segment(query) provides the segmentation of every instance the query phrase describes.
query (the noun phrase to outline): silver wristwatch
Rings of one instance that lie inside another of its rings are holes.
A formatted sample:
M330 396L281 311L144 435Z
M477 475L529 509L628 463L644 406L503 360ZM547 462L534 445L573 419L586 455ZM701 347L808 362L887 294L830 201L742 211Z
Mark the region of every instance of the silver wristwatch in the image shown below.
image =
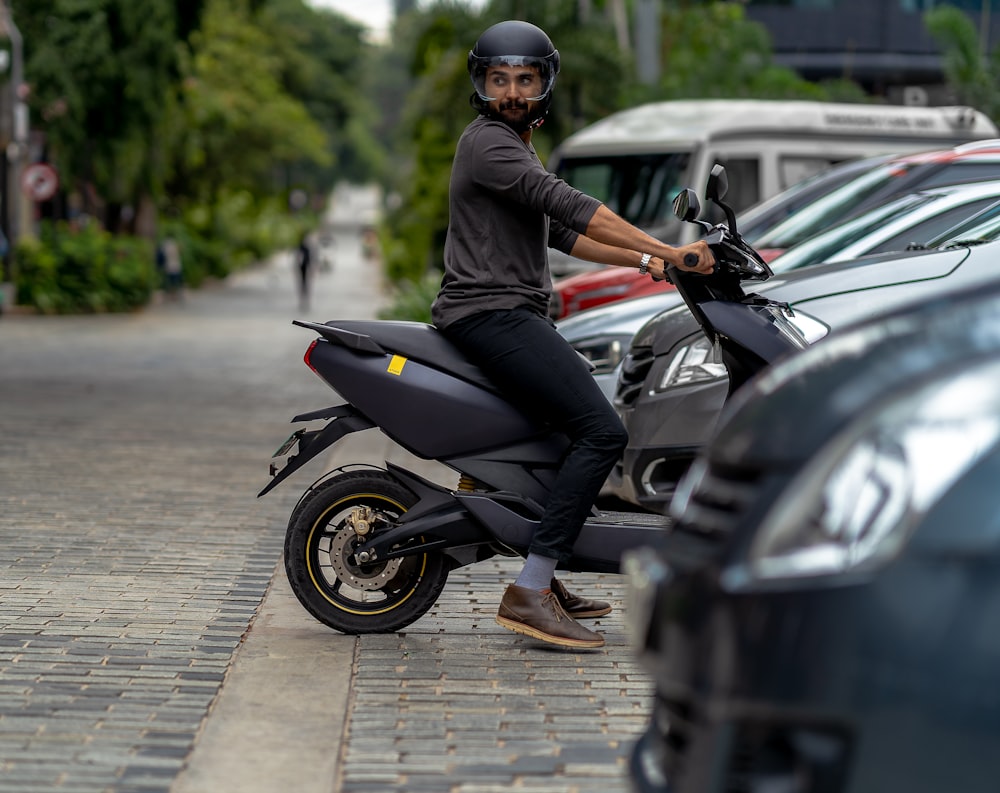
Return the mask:
M644 253L641 258L638 270L639 275L646 275L648 272L648 266L652 258L652 254Z

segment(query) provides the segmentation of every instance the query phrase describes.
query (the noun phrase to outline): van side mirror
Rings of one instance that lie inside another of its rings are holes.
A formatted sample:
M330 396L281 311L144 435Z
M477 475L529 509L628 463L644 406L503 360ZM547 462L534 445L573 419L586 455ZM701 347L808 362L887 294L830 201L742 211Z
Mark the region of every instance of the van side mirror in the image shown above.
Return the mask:
M715 202L721 202L725 197L728 191L728 178L724 166L718 163L716 163L711 170L706 189L706 198Z
M695 191L689 188L685 188L676 196L673 202L673 210L676 217L683 221L689 222L695 220L700 213L701 208L699 199Z

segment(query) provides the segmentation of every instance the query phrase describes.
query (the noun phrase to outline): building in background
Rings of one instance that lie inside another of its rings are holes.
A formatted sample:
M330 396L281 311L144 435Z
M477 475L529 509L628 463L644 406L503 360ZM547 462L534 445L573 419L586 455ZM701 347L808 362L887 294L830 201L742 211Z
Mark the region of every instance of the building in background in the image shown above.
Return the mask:
M923 14L939 5L955 6L967 13L980 32L983 53L988 53L1000 39L1000 0L799 0L737 0L745 6L747 18L762 24L772 36L775 62L792 69L808 80L850 78L873 94L883 96L890 102L905 104L946 104L952 101L945 86L940 48L925 28Z

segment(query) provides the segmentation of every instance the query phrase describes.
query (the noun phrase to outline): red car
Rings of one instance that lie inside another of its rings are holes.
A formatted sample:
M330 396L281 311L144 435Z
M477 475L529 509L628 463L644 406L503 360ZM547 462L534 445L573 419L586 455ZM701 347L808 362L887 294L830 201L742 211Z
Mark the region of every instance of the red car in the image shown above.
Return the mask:
M921 189L996 179L1000 178L1000 140L985 140L962 145L950 149L846 163L819 174L742 213L738 224L744 237L754 245L766 261L771 261L789 248L818 232L898 196ZM576 312L619 300L643 296L671 289L669 282L655 282L632 268L609 266L563 278L555 283L550 313L553 318L560 319Z

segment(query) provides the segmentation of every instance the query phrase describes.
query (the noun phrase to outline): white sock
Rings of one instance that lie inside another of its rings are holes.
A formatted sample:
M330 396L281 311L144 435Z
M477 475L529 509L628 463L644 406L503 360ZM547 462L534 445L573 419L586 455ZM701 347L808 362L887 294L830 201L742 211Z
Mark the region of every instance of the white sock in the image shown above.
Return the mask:
M515 582L516 586L538 590L549 589L557 564L557 560L534 554L529 554L521 571Z

